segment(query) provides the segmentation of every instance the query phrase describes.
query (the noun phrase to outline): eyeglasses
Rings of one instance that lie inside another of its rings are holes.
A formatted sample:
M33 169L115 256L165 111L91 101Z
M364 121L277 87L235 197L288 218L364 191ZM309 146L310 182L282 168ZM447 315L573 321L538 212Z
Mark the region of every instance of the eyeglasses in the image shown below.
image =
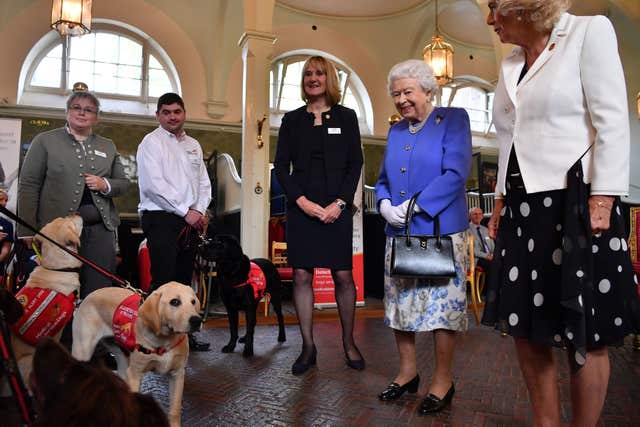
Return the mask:
M77 104L75 104L69 107L69 111L74 111L72 112L78 113L82 111L86 114L97 114L98 112L99 111L95 108L91 107L83 107Z

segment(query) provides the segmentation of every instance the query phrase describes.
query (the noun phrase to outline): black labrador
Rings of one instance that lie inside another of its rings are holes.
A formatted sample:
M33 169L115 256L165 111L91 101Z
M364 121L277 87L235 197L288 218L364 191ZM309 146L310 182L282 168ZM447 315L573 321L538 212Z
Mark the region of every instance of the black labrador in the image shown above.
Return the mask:
M279 327L278 342L286 342L286 337L282 312L281 295L281 281L277 269L268 259L261 258L249 259L243 252L240 244L234 236L220 234L206 241L200 249L202 255L205 259L216 262L216 281L220 286L222 299L228 314L230 333L229 342L222 348L222 352L227 353L233 352L237 342L244 343L243 357L253 356L253 344L257 310L261 296L256 294L252 285L247 282L249 278L251 263L256 264L262 271L266 280L266 293L270 293L270 301L278 320ZM239 310L244 310L246 318L246 336L238 340Z

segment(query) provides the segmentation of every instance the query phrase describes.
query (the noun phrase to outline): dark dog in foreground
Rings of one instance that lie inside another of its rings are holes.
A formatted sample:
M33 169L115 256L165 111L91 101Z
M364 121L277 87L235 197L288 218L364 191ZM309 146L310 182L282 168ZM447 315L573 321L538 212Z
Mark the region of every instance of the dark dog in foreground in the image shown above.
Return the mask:
M105 368L92 366L87 362L81 362L75 359L58 343L50 338L44 338L38 343L33 360L33 369L30 377L30 381L39 415L32 427L82 427L86 426L103 427L120 426L118 427L169 426L165 413L152 396L130 391L128 385L120 378Z
M284 322L281 303L281 280L276 268L268 259L258 258L250 260L243 252L238 240L233 235L218 235L207 241L202 249L202 256L207 259L216 263L217 282L220 286L222 299L228 314L230 333L229 343L222 348L222 352L229 353L234 351L238 337L238 331L239 311L244 309L246 317L246 336L238 342L244 342L243 357L249 357L253 355L253 343L257 309L262 296L260 291L256 291L248 280L256 275L255 267L251 271L251 263L257 265L264 275L263 280L267 283L264 291L270 295L270 301L278 320L279 327L278 342L286 341Z

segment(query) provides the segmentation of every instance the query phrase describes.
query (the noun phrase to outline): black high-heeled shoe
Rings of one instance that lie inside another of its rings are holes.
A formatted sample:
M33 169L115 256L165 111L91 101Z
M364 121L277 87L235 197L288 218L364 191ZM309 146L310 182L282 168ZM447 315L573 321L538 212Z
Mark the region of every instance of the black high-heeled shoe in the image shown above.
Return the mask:
M346 364L349 367L356 370L364 370L365 368L365 362L364 358L360 352L356 347L355 349L360 357L360 359L351 359L349 356L348 352L345 350L344 352Z
M443 398L439 398L433 394L429 393L423 400L418 410L419 414L429 414L439 412L443 410L446 407L451 404L452 398L455 392L455 388L453 382L451 386Z
M316 360L317 352L315 345L314 344L311 356L305 361L304 358L304 349L292 366L292 374L298 376L296 375L301 375L305 373L310 367L316 364Z
M385 390L378 395L378 398L383 401L387 401L394 400L398 398L407 391L410 393L415 393L418 391L420 379L419 375L417 375L412 379L403 385L400 385L395 382L390 383Z

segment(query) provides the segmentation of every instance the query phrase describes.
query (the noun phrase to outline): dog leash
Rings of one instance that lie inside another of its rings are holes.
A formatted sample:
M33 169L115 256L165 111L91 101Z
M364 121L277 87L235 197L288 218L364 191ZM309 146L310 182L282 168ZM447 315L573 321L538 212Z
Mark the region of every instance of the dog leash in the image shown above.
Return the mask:
M98 265L75 252L68 249L59 243L39 231L34 227L12 212L5 207L0 205L0 213L1 213L7 216L36 234L39 235L73 257L97 271L101 274L118 283L121 287L132 291L139 294L144 297L146 294L140 289L134 287L127 281L107 271Z

